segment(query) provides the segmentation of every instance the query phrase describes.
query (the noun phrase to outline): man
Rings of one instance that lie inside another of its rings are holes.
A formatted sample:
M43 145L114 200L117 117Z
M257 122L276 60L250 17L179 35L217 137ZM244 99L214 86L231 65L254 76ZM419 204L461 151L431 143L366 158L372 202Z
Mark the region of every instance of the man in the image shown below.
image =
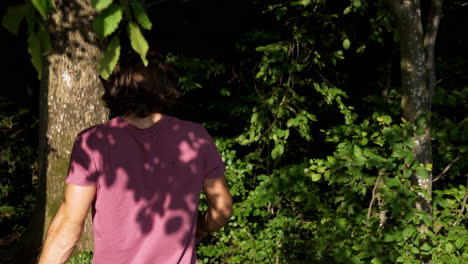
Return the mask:
M196 243L209 233L219 230L228 220L232 214L232 200L224 175L224 165L211 137L201 125L161 114L178 96L175 73L155 54L148 54L149 64L146 68L136 54L124 56L105 87L104 102L116 117L104 123L85 129L77 135L71 155L64 200L49 228L39 263L44 264L66 263L80 237L88 210L92 207L94 242L93 264L149 264L196 263ZM203 189L210 207L205 214L197 216L199 196Z

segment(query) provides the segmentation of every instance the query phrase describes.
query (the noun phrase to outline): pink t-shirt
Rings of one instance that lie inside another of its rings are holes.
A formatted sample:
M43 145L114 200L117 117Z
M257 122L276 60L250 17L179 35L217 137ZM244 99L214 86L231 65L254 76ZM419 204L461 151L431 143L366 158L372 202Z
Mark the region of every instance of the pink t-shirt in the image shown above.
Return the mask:
M92 206L94 241L94 251L93 264L170 264L174 263L189 264L196 263L195 235L199 197L204 179L223 176L225 167L211 137L201 125L165 115L150 128L141 129L131 124L121 117L117 117L105 123L91 127L80 132L76 138L70 160L70 166L66 182L82 186L97 186L97 193Z

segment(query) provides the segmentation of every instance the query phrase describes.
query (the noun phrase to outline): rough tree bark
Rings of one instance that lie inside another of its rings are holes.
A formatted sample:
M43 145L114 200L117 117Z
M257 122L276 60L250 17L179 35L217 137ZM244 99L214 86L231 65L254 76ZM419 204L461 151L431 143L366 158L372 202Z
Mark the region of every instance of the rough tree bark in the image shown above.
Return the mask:
M20 244L20 249L15 258L15 263L35 263L46 232L62 201L65 184L64 180L67 173L72 145L78 132L92 125L103 122L108 119L108 112L100 101L100 97L103 92L102 85L99 79L97 67L101 52L101 46L99 41L92 30L92 22L95 12L90 5L90 0L58 0L54 2L56 9L48 18L48 28L52 41L52 52L48 56L41 83L40 105L39 146L39 200L33 220ZM77 246L76 250L92 249L92 237L90 216L88 217L82 238ZM31 254L24 254L25 250Z
M430 114L432 103L432 99L436 82L436 75L434 61L434 50L437 32L440 20L442 16L442 8L443 0L431 0L427 20L427 24L424 30L421 14L421 5L420 0L386 0L399 25L401 62L402 88L403 88L401 106L403 117L413 123L419 118L425 118L426 122L423 123L424 134L420 135L413 135L412 138L416 146L413 150L415 160L422 164L432 164L431 135L431 129ZM432 192L432 175L429 170L429 178L425 178L413 171L412 182L413 186L418 189L420 198L415 205L417 209L426 213L432 216L432 204L431 200ZM420 230L422 233L427 227L421 223ZM430 257L427 259L422 259L424 263L431 263ZM429 197L423 195L423 191L427 193Z

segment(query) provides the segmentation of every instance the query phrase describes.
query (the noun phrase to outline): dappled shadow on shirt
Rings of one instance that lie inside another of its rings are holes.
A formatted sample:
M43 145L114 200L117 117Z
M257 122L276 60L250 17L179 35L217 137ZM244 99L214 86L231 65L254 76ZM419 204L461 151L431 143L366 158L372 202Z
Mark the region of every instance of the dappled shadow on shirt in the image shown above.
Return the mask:
M141 255L128 256L135 264L140 257L143 259L152 253L136 251L135 247L145 245L165 251L165 263L178 263L183 257L190 264L196 257L194 249L194 241L199 197L205 177L213 177L223 173L224 169L220 156L210 136L201 125L165 116L148 129L139 129L119 116L103 124L91 127L79 133L76 139L70 160L70 167L66 182L81 185L97 185L96 197L92 208L95 245L95 258L115 250L131 255L133 251ZM174 257L173 262L167 259L168 255Z

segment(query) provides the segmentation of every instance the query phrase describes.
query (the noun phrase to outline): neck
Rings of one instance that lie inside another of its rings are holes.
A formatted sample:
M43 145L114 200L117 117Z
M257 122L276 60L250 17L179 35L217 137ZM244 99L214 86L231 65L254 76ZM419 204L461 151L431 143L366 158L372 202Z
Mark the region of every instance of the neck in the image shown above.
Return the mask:
M123 118L130 123L135 126L143 129L148 128L152 126L161 119L163 115L160 113L153 113L145 117L138 117L133 114L121 116Z

